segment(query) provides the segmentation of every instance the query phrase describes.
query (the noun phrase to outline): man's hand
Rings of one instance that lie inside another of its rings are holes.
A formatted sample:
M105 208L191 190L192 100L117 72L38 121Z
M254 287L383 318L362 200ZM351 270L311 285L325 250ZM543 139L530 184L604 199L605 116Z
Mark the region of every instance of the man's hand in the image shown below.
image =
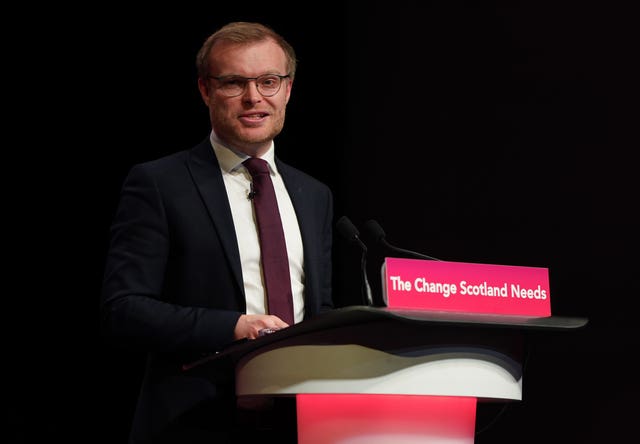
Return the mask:
M241 315L234 329L234 339L238 340L246 338L251 339L255 339L260 336L260 330L278 330L290 326L275 315L269 315L255 314L253 315Z

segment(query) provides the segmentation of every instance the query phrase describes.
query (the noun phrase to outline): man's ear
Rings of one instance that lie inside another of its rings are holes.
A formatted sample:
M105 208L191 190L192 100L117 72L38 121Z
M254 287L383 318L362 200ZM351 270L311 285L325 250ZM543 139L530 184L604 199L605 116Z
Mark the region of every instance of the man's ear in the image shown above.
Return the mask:
M211 91L209 87L209 82L199 77L197 82L199 91L202 98L204 102L208 105L209 103Z

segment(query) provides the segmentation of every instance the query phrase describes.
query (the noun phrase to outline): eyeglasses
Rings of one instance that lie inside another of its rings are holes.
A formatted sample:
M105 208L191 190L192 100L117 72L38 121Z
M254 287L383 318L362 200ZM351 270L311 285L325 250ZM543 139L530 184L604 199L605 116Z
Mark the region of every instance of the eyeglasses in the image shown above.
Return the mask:
M289 75L266 74L256 77L250 78L239 76L207 76L215 80L220 84L217 88L221 93L227 97L235 97L243 94L249 81L255 81L256 87L259 93L265 97L271 97L278 93L281 87L283 79L291 77Z

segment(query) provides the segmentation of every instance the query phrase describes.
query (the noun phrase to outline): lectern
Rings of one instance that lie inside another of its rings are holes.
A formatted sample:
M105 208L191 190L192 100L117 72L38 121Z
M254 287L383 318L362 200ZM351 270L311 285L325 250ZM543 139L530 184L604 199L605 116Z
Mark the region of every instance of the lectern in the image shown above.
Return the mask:
M298 439L300 444L333 443L474 443L476 403L492 400L513 401L522 400L523 366L526 336L537 331L567 331L583 327L587 322L586 318L557 316L533 317L391 309L362 306L352 306L338 309L258 339L234 345L216 355L185 367L185 371L214 376L222 372L234 372L237 396L296 396Z

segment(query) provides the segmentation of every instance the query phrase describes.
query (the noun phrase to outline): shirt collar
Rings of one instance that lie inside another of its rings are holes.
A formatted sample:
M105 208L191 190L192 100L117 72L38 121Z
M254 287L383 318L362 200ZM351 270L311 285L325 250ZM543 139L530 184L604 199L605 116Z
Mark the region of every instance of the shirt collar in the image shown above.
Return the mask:
M211 130L210 139L214 152L223 171L229 173L236 171L241 166L242 162L250 157L247 155L223 144L217 137L213 131ZM275 163L275 148L273 140L269 149L263 156L259 157L268 163L272 174L277 174L277 169Z

